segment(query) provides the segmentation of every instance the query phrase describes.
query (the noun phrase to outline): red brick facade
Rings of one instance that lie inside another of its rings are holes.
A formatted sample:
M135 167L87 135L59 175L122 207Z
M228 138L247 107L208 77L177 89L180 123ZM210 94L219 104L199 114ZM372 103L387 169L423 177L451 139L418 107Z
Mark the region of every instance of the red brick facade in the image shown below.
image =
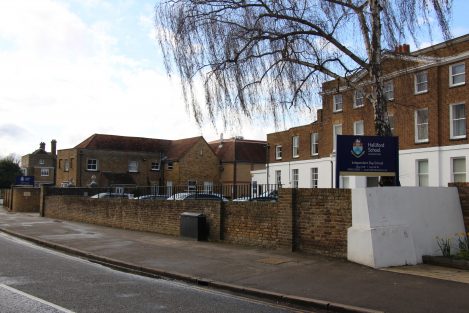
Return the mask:
M58 151L57 177L56 182L58 186L69 185L80 187L87 187L94 181L98 187L122 185L143 186L151 186L156 185L165 186L168 181L172 182L173 186L186 185L189 180L193 180L201 184L206 181L216 184L219 180L219 160L203 137L197 137L179 140L167 140L95 134L74 148Z
M394 98L388 101L388 110L394 121L393 135L399 136L400 149L410 149L468 144L468 137L453 139L450 135L450 105L455 104L464 104L466 117L469 110L466 100L469 99L469 84L465 83L455 86L450 86L450 66L457 64L462 64L467 68L469 56L460 53L469 51L469 34L444 44L437 45L417 51L408 55L388 55L384 57L383 66L384 81L393 83ZM354 122L363 120L364 130L364 135L374 135L374 112L371 104L366 98L362 107L354 107L354 89L339 86L337 81L330 81L323 84L322 103L322 109L318 111L318 120L310 124L292 128L286 131L268 134L267 139L270 148L269 163L284 162L329 157L333 149L333 124L342 124L342 134L354 134ZM424 108L428 109L428 141L421 143L416 142L415 111ZM428 87L426 92L416 94L415 89L416 73L427 72ZM319 152L317 156L311 154L311 133L319 133ZM342 95L343 109L337 112L333 111L333 101L334 95ZM299 157L292 157L292 136L299 136ZM282 159L276 158L275 149L278 144L282 146ZM364 81L363 88L366 94L369 87ZM466 134L468 125L466 122Z

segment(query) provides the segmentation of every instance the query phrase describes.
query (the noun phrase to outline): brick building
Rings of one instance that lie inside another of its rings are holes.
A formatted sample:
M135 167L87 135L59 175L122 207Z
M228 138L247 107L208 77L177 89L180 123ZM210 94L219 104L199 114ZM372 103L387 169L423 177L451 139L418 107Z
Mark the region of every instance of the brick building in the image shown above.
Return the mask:
M384 91L388 104L388 111L393 135L399 137L399 153L400 181L403 186L446 186L450 182L467 182L467 160L469 156L469 144L467 136L467 114L466 103L469 99L469 87L466 83L465 66L469 58L469 34L446 42L413 52L409 51L409 45L402 45L393 53L385 53L383 57ZM317 120L310 124L292 128L285 131L268 134L269 158L268 171L253 171L253 180L263 183L275 181L289 187L334 187L335 144L336 134L353 135L374 135L374 112L371 104L365 97L370 88L366 79L358 77L355 81L358 88L352 88L341 85L335 80L324 83L322 89L322 109L318 110ZM377 185L377 177L351 177L345 176L340 178L340 186L353 188Z
M170 188L185 185L189 186L198 185L210 186L219 182L218 159L203 137L197 137L178 140L169 140L94 134L73 148L58 151L57 175L56 182L58 186L88 186L92 184L99 187L116 186L166 186Z
M40 148L29 154L22 156L21 161L21 169L24 176L34 176L36 186L45 185L54 185L55 181L56 154L57 150L56 151L57 144L56 140L51 140L51 152L46 152L46 144L43 142L41 142L39 147Z
M251 171L256 170L265 169L266 157L266 141L247 140L241 137L232 137L234 138L217 140L208 143L220 160L221 167L220 182L224 184L247 184L251 182Z

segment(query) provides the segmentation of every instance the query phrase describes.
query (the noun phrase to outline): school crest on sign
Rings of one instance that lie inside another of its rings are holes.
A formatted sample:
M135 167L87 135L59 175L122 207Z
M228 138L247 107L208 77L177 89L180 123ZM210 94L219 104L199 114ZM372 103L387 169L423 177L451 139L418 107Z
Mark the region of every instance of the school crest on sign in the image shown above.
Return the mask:
M365 152L363 148L363 144L360 139L357 138L353 143L353 146L351 152L354 157L359 158L365 153Z

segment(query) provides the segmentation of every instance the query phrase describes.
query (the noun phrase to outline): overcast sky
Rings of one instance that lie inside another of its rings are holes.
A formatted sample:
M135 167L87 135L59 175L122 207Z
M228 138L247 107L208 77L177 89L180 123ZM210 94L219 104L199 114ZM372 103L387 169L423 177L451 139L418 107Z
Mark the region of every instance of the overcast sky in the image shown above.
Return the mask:
M12 153L23 155L38 149L40 141L45 141L49 152L51 139L58 140L58 150L73 147L94 133L101 133L167 139L175 139L203 135L208 141L217 139L223 131L225 138L239 134L249 139L266 139L266 133L276 130L267 123L246 123L242 129L231 130L215 129L210 125L199 128L186 110L176 80L169 81L163 68L162 58L155 40L153 22L155 0L28 0L0 0L0 156ZM452 30L455 37L469 33L469 24L465 15L469 12L469 0L455 0ZM304 116L299 122L309 122L311 116ZM439 42L440 38L435 36L435 41Z

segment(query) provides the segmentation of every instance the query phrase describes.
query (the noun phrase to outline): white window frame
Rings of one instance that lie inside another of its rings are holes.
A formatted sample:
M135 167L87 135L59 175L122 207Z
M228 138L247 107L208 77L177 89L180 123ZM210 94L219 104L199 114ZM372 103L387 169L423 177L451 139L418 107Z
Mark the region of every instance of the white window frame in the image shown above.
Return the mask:
M319 151L319 133L316 132L311 134L311 155L315 156L318 155Z
M276 160L281 160L282 158L282 145L276 145L275 148L275 154Z
M365 94L363 90L361 89L359 89L354 91L354 95L353 106L355 108L363 107L365 103Z
M174 166L174 162L172 160L168 160L167 163L167 168L168 170L172 170Z
M39 163L40 165L44 165L45 164L45 160L43 159L39 159Z
M354 129L354 135L361 136L365 135L364 134L364 121L362 120L358 120L360 121L355 121L353 125ZM362 130L360 134L357 129L359 124L361 124Z
M389 101L393 101L394 99L394 85L392 80L388 81L385 81L383 84L383 94L386 100Z
M99 160L97 159L92 158L88 158L87 161L87 171L98 171L99 169Z
M466 158L464 157L453 157L455 158L451 158L451 178L452 182L462 182L459 180L456 181L455 176L456 175L460 175L464 174L464 182L467 182L467 169ZM454 162L457 160L464 160L465 170L464 172L455 172L454 167Z
M311 188L318 188L318 185L319 171L317 167L313 167L315 168L311 168Z
M415 73L414 76L415 94L420 94L428 92L428 72L426 71L420 71L422 72ZM420 75L424 75L424 80L420 81L419 80ZM423 85L425 86L425 89L423 89L419 90L419 86L420 86Z
M41 175L42 177L49 176L50 174L50 172L49 168L41 168Z
M463 62L461 63L453 64L449 66L449 85L450 87L454 87L458 86L465 85L465 63ZM453 71L454 71L454 67L460 66L462 65L463 67L463 72L454 74ZM463 76L463 81L458 83L454 83L454 78L459 76Z
M297 135L292 137L292 157L294 158L298 158L299 156L299 136Z
M151 170L154 171L159 171L160 169L160 162L158 161L152 161L151 166Z
M420 160L416 160L416 185L420 187L428 187L430 182L429 181L429 160L427 159L418 159ZM428 163L427 164L427 172L420 172L420 164L424 162ZM426 185L422 184L422 178L425 177L426 177L427 184Z
M333 124L333 151L336 151L337 139L337 135L341 135L342 133L342 124ZM340 133L337 132L337 129L340 128Z
M64 159L64 172L69 172L70 168L70 163L69 159Z
M138 161L133 160L129 160L128 163L128 172L132 173L136 173L138 172L138 168L139 166Z
M298 188L299 186L299 169L292 169L292 188Z
M466 116L465 103L458 103L454 104L450 104L450 139L462 139L466 138L466 126L467 128ZM455 135L454 132L454 128L456 120L457 122L462 121L464 121L464 134L460 135ZM464 109L464 116L463 118L455 119L454 114L454 109L456 106L460 106L462 105Z
M415 133L415 142L418 143L424 143L429 142L429 112L428 108L424 108L416 110L415 109L414 125L415 125L414 129ZM418 124L418 118L419 112L423 112L421 111L426 111L427 113L427 121L423 123ZM425 138L419 138L420 131L419 130L422 126L426 126L427 137Z
M275 173L275 179L277 186L281 186L282 184L281 174L281 170L276 170Z
M343 98L342 94L335 94L337 95L333 95L333 112L341 112L343 109ZM337 100L341 99L340 100L340 101Z

